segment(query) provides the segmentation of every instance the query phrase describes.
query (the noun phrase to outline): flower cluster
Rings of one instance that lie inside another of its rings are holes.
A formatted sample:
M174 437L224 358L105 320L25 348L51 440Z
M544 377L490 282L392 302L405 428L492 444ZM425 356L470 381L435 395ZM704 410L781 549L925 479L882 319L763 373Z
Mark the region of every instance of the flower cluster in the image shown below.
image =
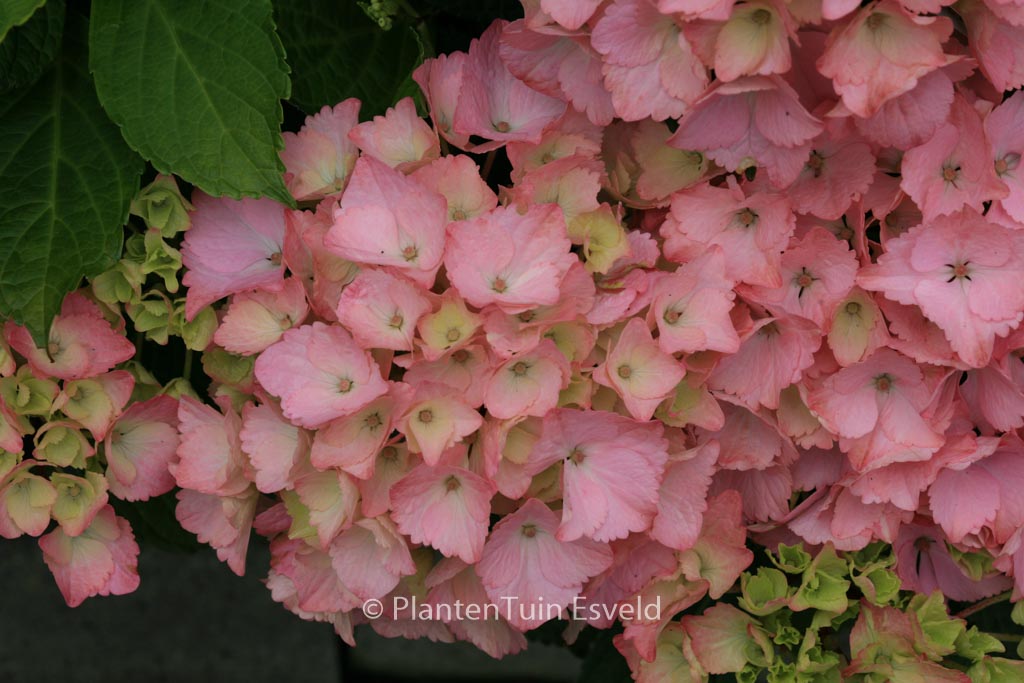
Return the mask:
M953 652L974 661L978 681L1016 675L990 642L948 617L940 596L969 602L1024 587L1024 363L1024 175L1024 93L1002 94L1024 84L1024 5L994 0L788 3L720 0L533 0L521 21L497 21L465 52L430 58L415 72L433 125L419 117L412 98L361 124L356 99L325 108L285 138L286 182L300 209L266 200L167 195L149 205L157 223L191 223L178 252L155 226L91 290L113 316L123 302L136 328L158 343L177 333L202 354L216 408L185 389L124 409L131 377L110 369L133 354L95 305L78 293L69 298L44 351L13 324L5 337L26 364L2 366L6 451L21 452L22 415L46 416L33 460L10 459L0 493L0 532L43 532L52 515L61 525L41 542L70 603L95 592L123 592L130 536L104 505L105 489L131 501L179 487L177 519L241 575L252 529L271 540L271 596L303 618L329 621L349 643L366 601L384 601L371 626L382 635L470 641L495 657L519 651L550 613L521 605L599 605L607 617L570 624L565 637L613 625L615 605L658 605L623 617L616 643L639 681L702 680L709 674L768 670L768 680L838 680L841 670L868 680L969 680L939 662ZM421 619L389 609L397 597L426 604L497 605L489 619ZM28 471L47 464L86 468L69 522L61 484ZM113 573L86 586L61 578L62 568L103 557ZM854 619L849 661L822 648L821 631ZM740 580L742 600L676 619L706 597L717 602ZM754 558L747 539L772 549L775 568L742 574ZM85 460L103 440L106 478ZM147 295L138 286L148 273L165 279ZM807 609L817 615L797 630L789 618ZM183 263L185 299L173 299Z

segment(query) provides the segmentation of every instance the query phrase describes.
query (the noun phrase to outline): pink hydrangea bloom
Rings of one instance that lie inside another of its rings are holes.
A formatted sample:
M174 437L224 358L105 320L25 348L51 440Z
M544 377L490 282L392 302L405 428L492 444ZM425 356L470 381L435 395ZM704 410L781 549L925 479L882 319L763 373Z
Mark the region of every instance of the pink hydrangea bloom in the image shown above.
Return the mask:
M795 220L787 197L779 194L751 193L748 197L733 180L727 187L714 187L706 183L677 193L673 199L672 210L659 230L665 239L665 257L683 263L693 260L712 245L720 246L725 259L725 275L732 280L769 287L782 285L781 256L795 227Z
M178 402L177 416L181 438L177 450L177 460L170 463L169 469L180 487L207 494L228 496L240 494L249 488L250 483L246 475L247 460L241 449L240 437L241 421L237 413L229 408L224 414L184 394Z
M138 548L128 521L116 516L109 504L99 511L89 528L76 537L69 536L59 527L38 540L45 562L50 569L65 600L69 607L76 607L89 597L97 595L122 595L133 592L138 586L140 581L137 569Z
M668 457L666 441L660 424L639 422L609 413L561 409L550 412L544 419L542 434L530 453L528 471L536 474L557 462L563 462L563 501L562 520L557 530L557 539L571 541L586 536L602 542L622 538L630 533L648 530L657 512L658 490Z
M438 157L440 152L437 134L417 114L415 104L411 97L404 97L382 116L375 116L373 120L354 126L347 136L366 154L400 171L408 173Z
M431 308L430 303L420 288L404 278L380 270L365 269L343 290L336 309L338 321L350 331L356 343L363 347L411 351L418 321Z
M463 52L453 52L425 60L413 73L413 78L419 86L426 97L434 124L444 139L460 149L466 149L470 135L454 132L453 126L457 104L462 87L464 67L467 55Z
M357 125L360 106L359 100L352 98L331 107L325 106L315 115L308 118L298 133L285 132L282 136L286 145L281 155L286 167L285 181L290 193L299 201L322 198L344 190L358 155L357 147L349 138L349 132Z
M1000 199L998 203L1006 213L1019 223L1024 223L1024 170L1021 166L1021 159L1024 153L1024 95L1019 90L990 112L984 123L985 133L991 146L995 172L999 179L1008 188L1008 194Z
M700 96L709 81L706 70L694 54L690 44L672 17L661 13L653 4L642 0L615 0L605 11L592 30L592 45L604 58L605 87L611 92L615 113L624 120L634 121L650 117L657 121L681 116Z
M894 462L928 460L944 442L942 432L921 415L931 402L932 392L925 383L921 371L912 361L890 349L882 349L863 362L848 367L825 379L820 388L808 395L809 406L827 428L844 439L865 441L866 448L858 448L849 453L851 464L859 471L871 470Z
M498 608L499 613L518 629L529 630L557 616L559 608L564 608L581 592L585 581L607 569L614 559L608 545L584 538L564 542L556 538L558 517L538 499L530 498L515 512L506 516L496 524L484 547L477 571L489 598Z
M672 354L682 351L688 353L705 350L733 353L739 348L739 339L729 314L733 306L735 282L725 276L725 254L718 245L714 245L703 254L684 264L671 274L657 281L649 315L658 326L658 344L663 351Z
M947 17L921 17L910 13L894 0L883 0L862 9L849 23L838 25L830 35L826 50L818 62L820 73L832 79L836 90L849 110L859 116L866 117L873 115L885 102L912 89L922 77L948 63L942 47L952 31L952 23Z
M492 142L479 146L478 152L499 147L506 142L517 140L538 142L544 130L562 115L566 107L564 102L534 90L514 77L501 60L499 40L507 22L496 20L479 39L472 40L463 68L458 101L454 114L453 128L458 134L481 137Z
M317 427L333 419L354 413L388 391L388 385L381 375L379 367L367 351L357 345L343 328L317 322L290 330L277 342L256 359L255 376L267 391L280 398L283 414L300 426Z
M711 440L693 449L671 454L659 492L658 511L650 530L651 537L669 547L680 551L692 548L699 538L704 513L707 508L707 496L719 451L718 441Z
M324 246L330 251L353 262L394 267L427 287L432 282L444 251L444 226L448 222L444 198L410 178L371 157L361 157L357 163L347 190L334 214L334 223L324 238Z
M594 370L593 377L596 382L612 389L620 396L630 414L638 420L650 420L659 404L671 394L685 375L685 366L663 350L653 338L645 320L638 318L631 318L607 354L606 360Z
M952 216L939 218L927 225L917 227L895 240L887 242L886 253L879 257L877 264L864 267L858 275L858 284L867 290L881 291L887 298L905 305L917 305L926 317L940 327L962 361L975 368L988 365L996 338L1005 336L1024 320L1024 289L1020 285L1024 263L1024 234L992 224L970 209Z
M242 410L242 419L239 437L242 451L247 455L252 468L253 480L258 490L263 493L273 493L293 486L296 472L309 454L310 438L308 433L292 424L284 417L279 406L273 402L259 404L247 403Z
M356 413L333 420L315 432L310 453L310 460L313 466L319 469L337 467L359 479L368 479L373 473L377 457L391 431L395 414L395 402L392 396L386 395L371 402Z
M735 354L724 357L708 378L709 388L732 394L743 404L755 409L760 407L777 408L782 390L801 379L803 372L814 363L814 355L821 343L820 331L811 321L797 316L782 315L758 320L742 338L740 348Z
M496 367L488 380L484 396L484 402L489 414L500 419L510 419L529 415L542 417L557 405L560 391L568 386L570 379L570 369L565 357L551 340L543 339L533 350L515 355Z
M183 528L195 534L200 542L208 544L215 549L218 557L238 576L244 576L249 540L259 494L254 486L234 495L214 495L184 488L177 493L178 504L175 510L176 518Z
M921 209L924 221L929 222L937 216L951 214L966 206L981 213L986 202L1003 198L1008 192L1006 185L999 179L992 161L993 156L978 112L961 96L954 99L948 120L927 142L906 152L901 165L903 179L900 186Z
M149 400L131 405L117 420L107 435L104 446L107 463L106 475L111 493L121 499L130 501L143 500L166 493L174 487L175 479L168 467L175 457L179 442L177 401L169 396L158 396Z
M857 264L855 255L845 242L840 241L824 228L815 227L801 239L793 242L781 257L782 286L771 289L763 287L744 287L739 290L747 299L761 304L774 312L783 312L812 320L821 330L829 330L834 310L850 291L854 284L857 271Z
M444 256L448 276L456 290L467 302L479 308L493 303L513 314L536 306L556 304L560 297L560 284L576 258L570 251L570 244L561 210L555 205L538 205L521 214L512 207L500 207L475 219L449 224L449 243Z
M753 166L763 166L774 186L782 188L793 182L804 167L809 155L811 142L823 129L821 122L804 109L795 90L778 76L749 76L728 83L720 82L714 83L680 120L678 129L669 141L670 145L682 149L703 151L712 159L730 171L741 171Z
M51 325L45 350L37 348L28 330L10 320L5 324L4 333L12 349L22 355L36 374L42 377L53 377L70 380L94 376L112 369L115 365L131 358L135 352L134 345L123 336L113 329L95 303L76 292L66 296L62 304L61 311L54 319Z
M309 311L306 294L301 281L294 277L286 279L280 291L259 289L234 295L214 335L214 342L230 352L243 355L255 355L280 340L285 331L302 324Z
M390 494L393 519L402 533L408 535L413 542L431 545L447 557L457 557L470 564L479 562L487 534L491 509L490 501L496 490L494 484L468 470L456 467L430 466L424 464L417 467L391 487Z
M260 287L278 292L283 284L284 268L282 255L285 232L285 207L267 198L234 200L226 197L212 197L196 191L190 199L196 209L191 215L192 225L185 237L182 247L182 262L187 270L182 281L186 288L186 317L191 320L200 309L228 295Z

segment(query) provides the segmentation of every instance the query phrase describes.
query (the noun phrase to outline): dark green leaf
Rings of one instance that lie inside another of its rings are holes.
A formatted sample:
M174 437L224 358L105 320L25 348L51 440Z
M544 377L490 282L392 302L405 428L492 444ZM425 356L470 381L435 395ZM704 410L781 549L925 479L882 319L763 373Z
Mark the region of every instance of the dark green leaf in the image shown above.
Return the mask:
M90 36L90 62L100 100L112 119L121 126L125 139L161 172L176 174L212 195L247 196L267 195L286 203L292 203L282 179L284 168L277 154L283 144L279 129L282 118L281 100L290 96L289 77L282 46L274 31L270 0L93 0Z
M35 82L43 72L52 62L60 46L64 26L65 6L64 0L52 0L35 12L26 23L11 30L0 45L0 93L28 86Z
M26 22L36 10L44 4L45 0L3 0L0 4L0 41L4 40L9 30Z
M182 528L175 516L177 501L174 491L139 502L129 502L112 498L112 503L117 514L127 519L131 525L137 541L143 544L148 544L168 550L192 552L202 547L194 535Z
M78 285L83 276L94 276L113 264L119 255L130 200L137 190L143 163L123 142L116 126L107 117L96 98L86 65L85 27L76 23L67 27L59 60L34 85L0 97L0 245L0 312L26 324L38 341L43 341L52 317L58 312L64 295Z
M366 15L355 1L313 0L301 2L278 0L275 6L279 31L294 72L292 102L308 113L315 113L325 105L333 105L347 98L356 97L362 100L361 118L381 113L399 99L417 92L410 75L423 58L423 49L416 32L410 24L397 20L389 31L384 31Z

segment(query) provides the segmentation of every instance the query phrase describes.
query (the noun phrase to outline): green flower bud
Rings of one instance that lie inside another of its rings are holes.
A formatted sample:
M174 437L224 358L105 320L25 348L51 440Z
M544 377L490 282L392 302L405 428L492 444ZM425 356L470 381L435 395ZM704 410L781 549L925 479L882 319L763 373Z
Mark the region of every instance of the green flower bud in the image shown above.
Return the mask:
M996 638L979 630L977 626L972 626L958 636L954 644L957 655L975 662L981 661L988 654L994 652L1003 653L1006 647Z
M4 479L8 476L21 461L23 456L19 453L13 453L0 449L0 484L2 484Z
M147 227L157 229L165 237L169 238L180 232L187 230L190 226L189 211L195 209L181 194L174 178L170 176L159 175L150 185L141 189L131 203L129 212L143 219Z
M64 529L66 533L76 535L81 533L88 525L97 509L107 502L107 480L102 474L94 472L85 472L85 478L61 472L54 472L49 479L58 493L50 514Z
M1018 625L1024 625L1024 600L1018 600L1013 606L1011 613L1011 620Z
M140 265L145 261L146 253L145 239L143 235L139 234L132 234L126 240L124 246L124 258Z
M160 345L166 345L170 334L170 324L173 311L170 303L162 293L152 290L136 303L126 305L126 312L138 331L145 333L146 338Z
M213 346L202 353L202 363L205 373L218 383L232 386L244 390L250 388L253 382L254 356L243 356L232 354L222 348Z
M891 570L882 566L870 569L862 573L855 568L850 575L853 582L862 592L867 600L877 605L883 605L891 603L899 596L901 582L898 576Z
M170 396L177 399L181 398L181 396L186 395L199 401L203 401L186 378L176 378L169 381L159 393Z
M175 293L179 290L178 273L182 267L182 257L180 252L166 243L157 229L151 229L146 233L144 238L145 256L140 268L146 275L155 274L163 279L165 289L171 293Z
M755 575L745 572L741 576L741 588L742 596L738 601L739 606L751 614L762 616L773 613L783 607L787 601L789 594L789 587L786 575L779 570L765 567L760 567Z
M173 327L182 338L187 348L196 351L204 351L212 343L214 334L218 326L218 321L216 313L210 306L205 307L198 312L191 321L186 321L185 314L185 299L179 299L174 306L174 316Z
M145 275L142 271L141 265L128 259L122 259L112 268L92 279L91 284L93 293L98 300L110 306L136 301L141 295L141 286L145 280Z
M54 421L46 424L37 432L34 438L34 457L51 463L60 467L72 467L78 469L86 469L86 459L92 456L95 450L85 435L77 426L68 421Z
M53 401L59 391L58 385L51 380L36 378L26 364L20 368L15 375L0 379L0 396L9 408L13 410L17 415L27 415L46 416L50 414Z
M135 403L151 399L161 392L161 386L159 382L152 373L136 360L131 360L123 368L133 375L135 382L129 403Z
M282 490L280 494L286 509L292 521L288 533L289 539L317 539L317 529L311 524L309 508L301 502L297 493L292 490Z
M770 552L768 554L769 560L777 567L783 571L792 574L799 574L805 571L810 565L812 560L811 555L804 551L801 545L796 545L790 546L783 544L779 544L777 551L777 555Z
M986 657L985 659L971 667L967 673L973 683L1018 683L1024 679L1024 662L1011 660L1003 658Z
M790 601L791 608L796 611L812 608L832 613L838 614L846 611L848 606L847 592L851 583L845 577L848 570L847 563L837 556L832 544L826 544L803 573L801 585Z
M971 552L963 551L947 543L946 545L950 555L956 564L960 566L964 573L974 581L979 581L984 578L993 574L994 570L992 565L993 559L991 555L984 551L977 551Z
M916 648L934 660L938 660L954 652L957 639L965 632L965 621L949 615L942 592L935 591L927 596L918 593L912 597L906 611L915 616L921 628L923 636L923 643L919 638Z

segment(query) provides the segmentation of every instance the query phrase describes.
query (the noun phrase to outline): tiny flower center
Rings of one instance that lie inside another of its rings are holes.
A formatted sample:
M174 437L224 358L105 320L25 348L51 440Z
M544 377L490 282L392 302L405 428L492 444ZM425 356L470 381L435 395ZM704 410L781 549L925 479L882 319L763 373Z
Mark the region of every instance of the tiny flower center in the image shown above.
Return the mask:
M915 540L914 545L915 549L921 552L929 552L934 541L927 537L921 537Z
M532 524L526 524L521 527L521 532L524 537L531 538L535 537L537 530L536 525Z
M389 326L396 329L400 329L403 325L404 319L401 315L396 313L397 314L393 315L389 321Z
M404 259L408 262L415 260L418 256L418 248L414 245L408 245L402 249L402 255Z
M585 460L585 455L582 450L578 446L569 453L568 460L570 461L575 465L579 465Z
M350 379L344 378L339 381L338 385L338 389L340 393L348 393L353 387L353 383Z
M771 19L771 13L767 10L762 8L755 11L751 14L750 19L755 25L762 26L768 24Z
M419 412L417 417L420 422L426 424L432 422L434 416L432 410L428 409L424 409Z
M755 223L758 217L756 213L749 208L745 208L737 214L737 218L744 227L749 227Z
M1008 170L1009 165L1005 157L995 160L995 170L998 175L1004 175Z
M954 167L949 165L943 167L942 176L945 182L951 183L957 180L960 174L960 167L958 166Z
M452 354L452 360L459 364L463 364L468 360L470 355L468 351L464 349L459 349Z
M946 282L951 282L956 279L961 280L971 280L969 265L970 265L970 261L964 261L945 265L951 269L951 276Z
M881 392L887 392L891 390L893 382L891 377L887 374L883 374L876 377L874 381L876 389Z
M822 171L824 166L825 159L823 155L817 151L812 151L810 156L806 165L812 170L814 177L820 177Z
M882 27L885 22L885 15L877 12L870 15L866 20L866 25L870 30L874 31Z
M801 288L805 288L809 287L813 283L814 279L808 271L804 270L796 277L796 284Z
M77 498L81 493L81 488L79 484L72 483L67 486L66 491L67 495L71 498Z
M364 422L367 427L371 429L375 429L381 426L382 421L379 414L375 413L366 417Z
M518 319L523 323L527 323L531 322L534 318L536 314L534 310L529 310L523 312L518 315Z
M382 449L380 455L384 460L389 461L393 461L397 459L398 455L398 450L394 447L389 446Z
M779 330L777 325L774 321L765 325L758 330L758 334L767 337L771 337L779 334Z
M844 309L847 314L853 316L859 315L861 311L862 305L858 302L852 301L847 303Z
M463 209L459 208L460 209L455 209L452 213L452 220L463 220L468 216Z
M631 367L627 365L623 365L618 367L617 372L618 376L623 379L627 379L631 377L632 371Z
M554 160L554 155L550 152L545 152L542 156L540 160L542 165L547 164Z
M501 133L507 133L512 129L509 123L505 121L499 121L493 124L494 130Z
M522 361L520 361L513 365L512 370L513 374L517 376L522 376L526 374L528 369L528 365Z
M449 328L446 334L446 340L450 342L454 342L458 340L461 336L461 332L457 327Z
M276 266L282 264L282 256L281 252L275 252L270 256L270 260L272 264Z
M446 491L450 492L458 490L461 486L461 482L456 476L452 475L447 478L445 482L445 487Z
M507 289L507 284L505 280L500 277L496 277L492 282L492 290L498 293L504 293Z
M669 324L672 325L676 324L681 318L681 312L673 308L668 308L663 315L664 321Z

